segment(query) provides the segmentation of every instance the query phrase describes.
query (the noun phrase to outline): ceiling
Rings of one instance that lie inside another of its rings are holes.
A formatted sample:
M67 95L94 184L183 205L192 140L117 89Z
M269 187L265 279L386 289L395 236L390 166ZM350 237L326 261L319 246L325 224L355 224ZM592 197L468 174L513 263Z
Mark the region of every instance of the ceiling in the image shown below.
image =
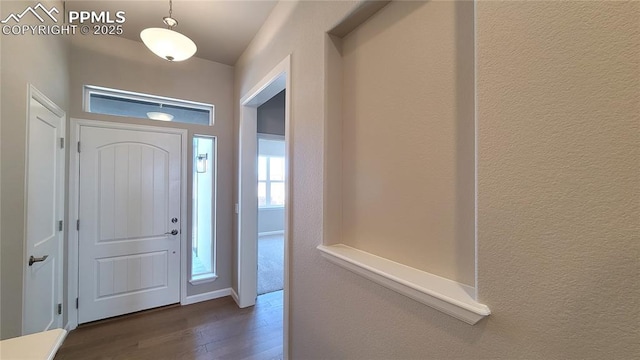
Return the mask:
M193 39L198 48L195 56L224 64L234 65L237 60L262 25L277 2L272 0L257 0L252 1L238 0L202 0L198 1L180 0L173 0L173 16L180 23L173 29ZM148 27L165 27L162 18L169 15L169 0L163 1L148 0L138 1L97 1L65 1L66 11L72 10L79 11L83 10L100 12L109 11L113 18L116 11L125 11L126 20L123 25L124 32L122 37L141 42L139 35L142 30Z

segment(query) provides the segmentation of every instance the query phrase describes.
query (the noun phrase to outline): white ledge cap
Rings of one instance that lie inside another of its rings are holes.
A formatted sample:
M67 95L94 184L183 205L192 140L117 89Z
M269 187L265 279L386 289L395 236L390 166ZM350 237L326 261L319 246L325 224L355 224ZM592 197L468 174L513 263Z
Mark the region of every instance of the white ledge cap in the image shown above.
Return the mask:
M321 245L316 248L322 252L323 257L332 262L388 288L472 325L476 323L491 313L487 306L476 301L474 297L475 291L473 287L420 270L365 252L343 244L329 245Z

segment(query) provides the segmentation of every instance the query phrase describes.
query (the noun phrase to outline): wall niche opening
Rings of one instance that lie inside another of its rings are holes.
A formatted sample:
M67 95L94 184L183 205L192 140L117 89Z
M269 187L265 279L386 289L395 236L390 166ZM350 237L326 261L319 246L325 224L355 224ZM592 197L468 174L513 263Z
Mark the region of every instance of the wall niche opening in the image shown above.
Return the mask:
M489 309L476 301L475 220L474 2L369 2L362 5L327 34L325 46L326 67L325 90L326 107L325 140L324 239L319 248L327 259L401 293L472 324L489 314Z

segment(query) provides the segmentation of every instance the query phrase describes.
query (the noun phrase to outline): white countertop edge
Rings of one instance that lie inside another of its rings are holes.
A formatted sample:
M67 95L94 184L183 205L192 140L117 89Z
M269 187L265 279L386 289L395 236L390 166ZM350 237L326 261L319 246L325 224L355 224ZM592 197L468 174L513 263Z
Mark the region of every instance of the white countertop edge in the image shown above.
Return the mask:
M53 329L47 331L21 336L0 341L0 358L4 359L8 359L53 360L57 352L62 345L68 332L64 329Z

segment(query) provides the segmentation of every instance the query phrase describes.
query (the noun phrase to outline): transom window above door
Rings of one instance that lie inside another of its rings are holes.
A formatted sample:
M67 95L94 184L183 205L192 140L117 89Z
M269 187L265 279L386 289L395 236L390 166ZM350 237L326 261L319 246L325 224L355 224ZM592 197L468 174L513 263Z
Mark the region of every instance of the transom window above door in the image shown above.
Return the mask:
M284 156L285 148L284 140L274 136L268 136L260 135L258 141L258 206L262 208L269 207L283 207L285 202L285 186L284 182L285 176L285 160Z
M167 121L211 126L214 122L214 105L184 100L163 97L159 96L93 86L85 85L84 90L84 111L92 113L148 119L160 121Z

